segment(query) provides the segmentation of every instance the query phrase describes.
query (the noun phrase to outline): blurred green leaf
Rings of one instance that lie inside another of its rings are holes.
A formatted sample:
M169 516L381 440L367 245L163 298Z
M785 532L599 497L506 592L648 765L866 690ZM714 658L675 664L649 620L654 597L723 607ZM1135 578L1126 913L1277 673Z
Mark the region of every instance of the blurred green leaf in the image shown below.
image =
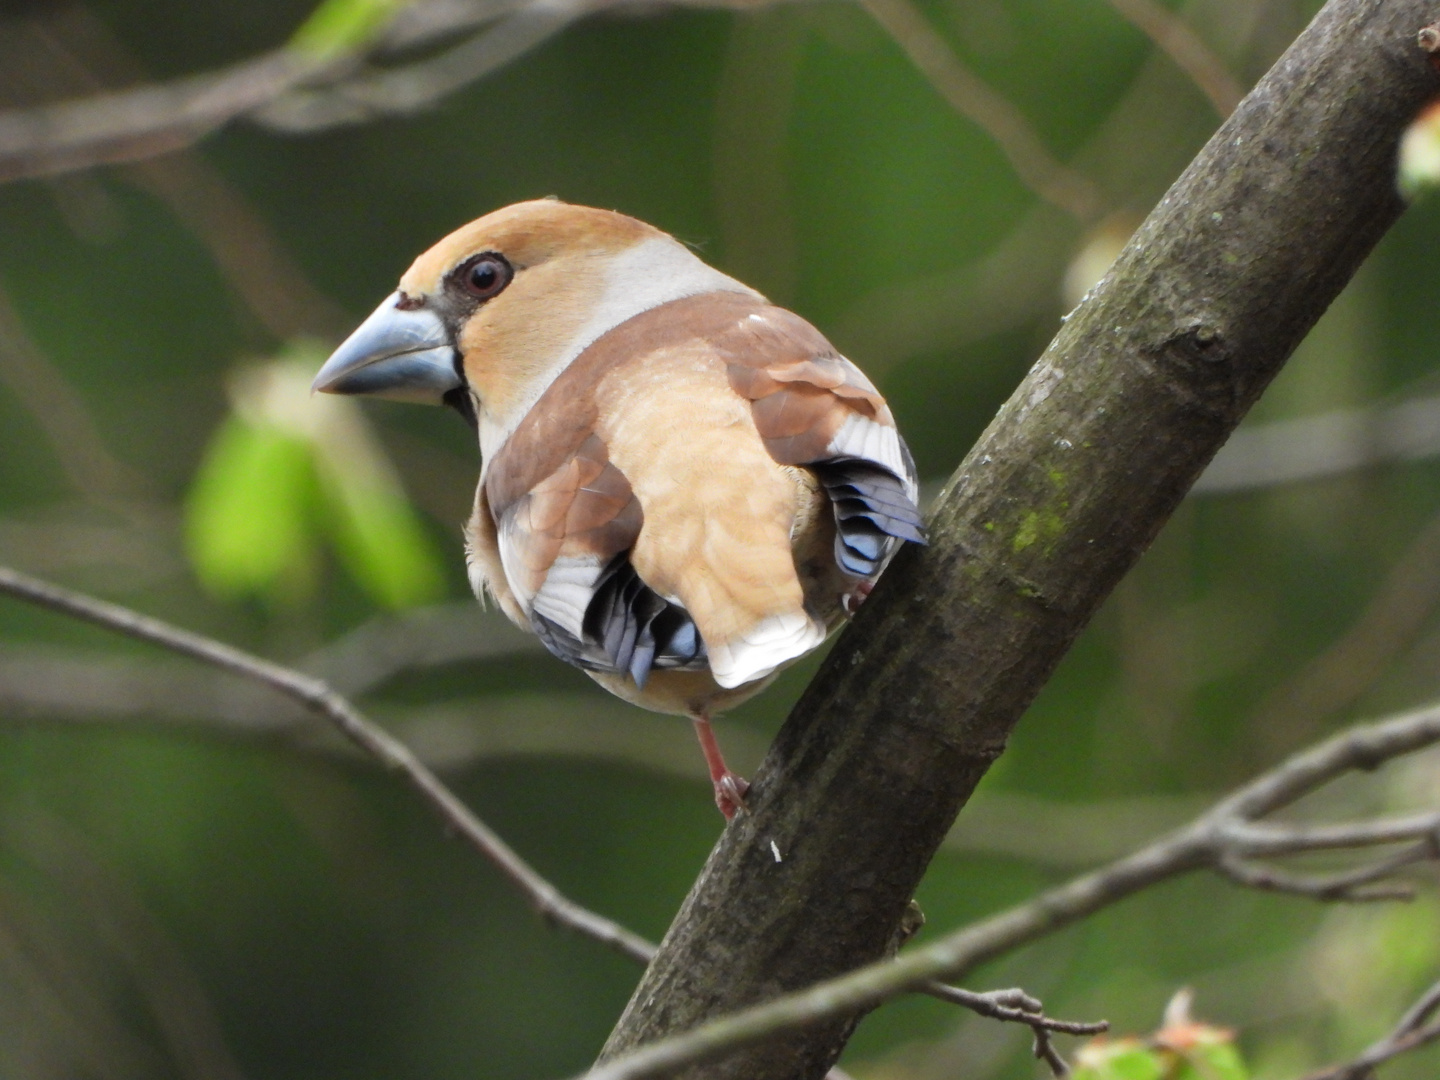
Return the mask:
M1233 1030L1193 1019L1190 1012L1194 993L1183 987L1171 999L1166 1008L1161 1029L1146 1039L1131 1037L1112 1040L1104 1036L1097 1037L1078 1051L1074 1080L1240 1080L1249 1080L1249 1071L1236 1049Z
M1175 1075L1176 1080L1248 1080L1249 1073L1232 1039L1226 1037L1199 1041L1182 1055L1182 1066Z
M1111 1040L1101 1038L1091 1042L1080 1051L1073 1074L1073 1080L1159 1080L1165 1073L1161 1052L1148 1047L1134 1038Z
M333 516L329 519L338 553L348 572L377 603L392 610L432 602L443 596L443 583L436 551L407 502L395 492L366 482L366 476L326 469L322 473L322 484Z
M311 342L289 344L276 362L239 371L229 380L234 412L216 434L194 486L189 511L190 552L201 580L213 594L230 598L256 593L290 601L308 599L312 593L320 541L332 542L346 571L379 606L394 609L435 601L444 593L440 558L409 503L391 464L354 401L312 394L308 384L326 353Z
M327 60L358 49L368 43L411 0L325 0L291 37L289 47L316 60Z
M203 586L215 595L231 599L258 593L274 598L295 599L308 595L313 586L315 554L310 525L316 488L312 453L305 441L273 425L255 425L233 415L224 421L210 444L191 491L186 513L186 538L189 557Z

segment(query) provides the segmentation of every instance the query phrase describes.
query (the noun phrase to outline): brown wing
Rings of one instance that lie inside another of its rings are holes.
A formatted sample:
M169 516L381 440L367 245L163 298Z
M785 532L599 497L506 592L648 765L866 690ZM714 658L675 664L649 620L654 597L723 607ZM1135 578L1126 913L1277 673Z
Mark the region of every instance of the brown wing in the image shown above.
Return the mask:
M836 352L823 336L798 315L769 306L738 321L719 341L733 389L751 402L755 424L768 451L780 464L803 465L814 472L832 501L836 519L835 559L840 568L857 577L872 578L879 573L898 539L924 543L923 523L917 505L918 489L913 462L896 429L890 410L876 388L854 364Z
M565 593L573 574L565 568L576 564L603 566L633 545L644 519L628 481L609 460L605 445L592 433L559 467L501 510L497 519L501 558L512 587L527 606L578 632L585 610L571 611Z
M839 456L860 456L867 451L878 451L893 459L877 461L906 476L906 463L898 450L899 442L890 410L874 386L854 364L839 354L815 328L794 313L766 305L733 323L716 341L717 350L726 361L730 383L737 393L751 402L757 428L770 454L781 464L807 465ZM885 453L891 443L897 449L893 456Z
M642 687L652 666L669 667L704 666L703 650L693 624L681 609L660 597L641 582L627 559L644 523L640 504L624 474L611 462L604 442L592 432L551 472L494 512L496 547L503 574L530 625L550 651L566 661L591 670L628 673ZM506 475L502 453L496 477Z

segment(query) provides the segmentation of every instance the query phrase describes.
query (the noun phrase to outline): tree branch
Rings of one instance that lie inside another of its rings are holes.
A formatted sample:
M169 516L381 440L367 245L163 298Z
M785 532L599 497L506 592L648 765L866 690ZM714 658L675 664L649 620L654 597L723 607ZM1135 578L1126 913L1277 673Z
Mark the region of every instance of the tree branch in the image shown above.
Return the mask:
M1440 455L1440 397L1419 396L1390 405L1336 411L1245 427L1235 433L1193 488L1196 494L1224 494L1330 477L1380 464L1420 460Z
M1368 1048L1353 1061L1308 1074L1303 1080L1372 1080L1375 1068L1388 1060L1421 1047L1440 1038L1440 1019L1431 1019L1440 1007L1440 981L1428 989L1407 1012L1391 1033Z
M1047 1063L1055 1077L1062 1078L1069 1074L1069 1066L1052 1044L1051 1033L1057 1032L1074 1035L1096 1035L1109 1030L1109 1022L1073 1022L1056 1020L1044 1015L1042 1001L1017 988L978 993L936 982L924 986L922 991L933 997L971 1010L980 1016L1005 1022L1025 1024L1031 1028L1034 1038L1034 1057Z
M0 566L0 592L148 642L266 685L333 723L349 739L392 772L399 772L452 829L487 859L523 893L542 918L580 933L642 963L651 957L654 946L622 926L569 900L527 863L467 807L405 745L367 719L325 682L136 612L64 589Z
M976 967L1059 930L1150 887L1194 870L1210 868L1242 885L1273 890L1272 881L1259 875L1233 874L1229 865L1247 851L1247 832L1255 818L1275 812L1349 772L1372 771L1388 761L1440 743L1440 704L1352 729L1291 758L1245 786L1184 827L1122 859L904 955L708 1023L595 1068L584 1080L638 1080L672 1074L691 1064L720 1060L740 1048L773 1041L781 1033L811 1029L916 989L927 991L934 980L963 978ZM1265 825L1266 851L1271 857L1315 851L1316 826ZM1416 861L1418 855L1410 848L1382 863L1371 864L1355 875L1370 883ZM1381 835L1397 838L1392 821L1372 822L1374 836L1358 823L1344 826L1360 849L1373 845ZM1329 901L1371 899L1350 887L1282 889ZM1427 839L1424 857L1435 860L1438 849ZM1295 882L1313 881L1293 874Z
M1222 62L1181 18L1155 0L1107 0L1120 15L1143 33L1183 71L1206 96L1217 113L1224 119L1231 114L1243 96L1241 87Z
M727 828L605 1049L603 1063L687 1029L715 1037L707 1021L881 959L934 851L1023 712L1096 608L1155 535L1195 478L1403 207L1393 180L1398 140L1409 121L1440 85L1415 37L1435 9L1421 0L1333 0L1234 113L1139 230L1104 281L1084 301L961 466L931 517L931 546L902 551L785 724L749 791L751 810ZM716 1064L677 1075L774 1080L818 1078L839 1052L859 1015L889 990L837 991L827 982L819 1015L789 999L779 1013L808 1025ZM1034 933L1060 916L1044 906L1011 917ZM1084 904L1094 883L1083 881L1050 904ZM1122 865L1119 880L1142 882L1151 868L1144 861ZM1203 862L1206 848L1195 839L1172 857ZM936 975L918 967L890 971L902 984ZM942 959L969 956L963 941Z
M29 109L0 112L0 182L56 174L97 165L133 161L180 149L248 111L269 102L316 75L317 68L283 49L235 65L225 70Z
M1082 221L1092 219L1100 208L1098 191L1091 181L1053 159L1020 110L961 63L951 48L910 0L861 0L868 11L903 50L914 65L953 108L982 128L998 145L1023 184L1040 197Z
M133 611L0 567L0 592L174 651L276 690L331 721L343 734L380 764L402 773L453 830L498 868L523 893L543 918L604 944L643 965L653 958L657 946L619 925L568 900L485 825L403 744L369 721L324 682ZM931 982L922 987L923 992L997 1020L1027 1024L1035 1032L1037 1053L1063 1077L1067 1067L1049 1043L1048 1033L1093 1034L1107 1029L1107 1023L1078 1023L1046 1017L1041 1002L1017 988L980 993ZM375 647L374 637L396 626L369 626L341 640L329 655L342 655L359 647L366 655ZM850 1080L840 1068L830 1068L826 1080ZM434 619L388 620L395 625L422 625ZM434 611L442 620L448 612L443 607Z
M317 57L297 48L283 47L217 71L25 109L0 110L0 183L149 158L183 148L241 116L280 130L308 132L421 109L507 63L584 15L623 4L624 0L498 0L457 5L446 0L416 0L372 40L344 55ZM365 59L432 42L463 32L471 35L433 57L385 68L364 65ZM772 0L674 0L680 6L743 7Z

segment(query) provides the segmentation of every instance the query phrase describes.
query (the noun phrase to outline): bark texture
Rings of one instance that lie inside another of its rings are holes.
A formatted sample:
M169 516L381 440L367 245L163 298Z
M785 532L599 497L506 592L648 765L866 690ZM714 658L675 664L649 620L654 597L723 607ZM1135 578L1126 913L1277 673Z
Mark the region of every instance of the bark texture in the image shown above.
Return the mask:
M930 547L903 551L794 710L753 782L747 813L726 829L604 1050L605 1057L882 957L937 846L1020 717L1094 611L1156 534L1218 448L1404 206L1395 191L1396 144L1405 126L1440 84L1415 36L1440 13L1434 0L1332 0L1218 132L1149 217L1102 284L1080 305L955 474L932 517ZM686 1078L820 1080L843 1046L855 1019L801 1032L682 1073Z

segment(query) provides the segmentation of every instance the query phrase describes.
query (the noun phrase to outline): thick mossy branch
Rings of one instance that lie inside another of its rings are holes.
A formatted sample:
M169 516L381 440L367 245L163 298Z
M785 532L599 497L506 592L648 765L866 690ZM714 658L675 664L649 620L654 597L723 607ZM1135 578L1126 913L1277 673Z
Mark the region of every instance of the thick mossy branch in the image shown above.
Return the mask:
M1440 6L1411 0L1332 0L1214 137L1150 216L1100 286L1081 304L953 477L934 514L929 548L904 550L798 704L754 780L747 813L725 831L605 1050L606 1057L886 955L907 902L956 814L1080 629L1156 534L1210 458L1402 209L1394 179L1397 142L1406 124L1440 85L1415 37ZM794 1080L822 1077L854 1025L853 1019L807 1029L683 1073L688 1077Z

